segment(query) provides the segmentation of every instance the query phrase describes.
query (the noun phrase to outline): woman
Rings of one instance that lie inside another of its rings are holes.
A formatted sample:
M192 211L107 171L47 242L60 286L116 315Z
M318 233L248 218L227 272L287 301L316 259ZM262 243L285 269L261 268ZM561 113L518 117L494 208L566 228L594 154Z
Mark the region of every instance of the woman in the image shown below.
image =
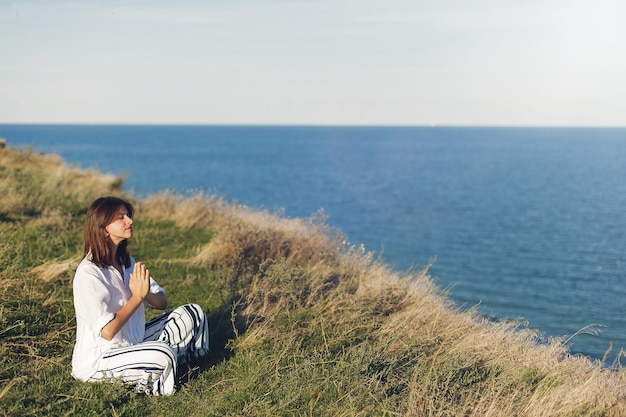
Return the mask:
M84 258L78 266L73 283L74 302L76 311L77 333L72 362L72 376L83 381L109 381L120 380L133 385L140 391L155 395L169 395L176 391L176 367L208 353L208 322L202 309L194 304L184 305L145 323L144 305L164 311L168 303L164 290L151 277L144 264L137 262L128 254L127 241L132 237L133 208L130 203L115 197L103 197L96 200L90 207L87 213L84 232Z

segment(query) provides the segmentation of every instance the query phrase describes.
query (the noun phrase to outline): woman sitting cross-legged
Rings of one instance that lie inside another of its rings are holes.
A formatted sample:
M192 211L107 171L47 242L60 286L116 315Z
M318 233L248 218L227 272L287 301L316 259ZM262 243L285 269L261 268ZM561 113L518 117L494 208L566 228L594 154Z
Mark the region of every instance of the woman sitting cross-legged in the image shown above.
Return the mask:
M83 381L120 381L135 386L136 390L155 395L168 395L175 392L177 367L207 354L209 350L208 321L202 309L197 304L187 304L165 313L146 323L144 311L144 306L162 310L166 309L168 302L164 291L150 275L144 264L137 262L129 255L127 244L133 233L133 208L130 203L115 197L102 197L93 202L87 213L84 231L84 257L76 271L73 283L74 302L76 314L77 332L72 361L72 376Z

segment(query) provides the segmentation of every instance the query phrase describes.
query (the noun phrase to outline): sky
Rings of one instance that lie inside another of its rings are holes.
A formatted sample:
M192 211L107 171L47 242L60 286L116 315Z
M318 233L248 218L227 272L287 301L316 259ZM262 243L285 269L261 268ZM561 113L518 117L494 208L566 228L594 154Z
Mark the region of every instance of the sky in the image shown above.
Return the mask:
M626 126L626 2L622 0L380 0L132 1L0 1L0 123L290 124L305 125Z

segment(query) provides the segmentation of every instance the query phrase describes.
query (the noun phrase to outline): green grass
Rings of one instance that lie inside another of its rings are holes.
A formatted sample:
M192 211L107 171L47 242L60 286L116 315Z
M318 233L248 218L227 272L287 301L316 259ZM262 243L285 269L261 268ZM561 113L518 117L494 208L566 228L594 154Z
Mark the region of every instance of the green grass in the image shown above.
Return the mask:
M2 229L3 240L2 297L3 301L0 308L1 342L0 383L3 390L0 400L2 413L9 415L72 415L153 415L151 399L115 385L87 384L73 380L69 373L75 326L71 287L72 268L46 283L32 269L43 264L72 258L76 266L82 253L82 241L76 237L81 235L83 219L68 222L63 230L42 226L41 217L22 217ZM217 273L209 268L194 266L184 260L198 252L198 248L209 242L212 232L179 228L171 222L154 221L136 224L144 230L143 239L155 238L155 244L145 251L137 250L136 256L150 265L151 272L169 292L172 305L195 301L216 318L224 301L213 277ZM222 337L214 337L213 349L223 353L227 340ZM188 384L198 383L192 379Z
M70 374L75 325L71 286L74 272L82 256L82 229L87 205L97 196L121 193L120 179L74 170L53 157L8 149L0 152L0 271L0 416L318 416L626 416L626 375L619 365L614 371L583 357L571 356L559 341L541 342L536 333L515 323L495 322L481 317L474 311L460 311L431 282L425 270L399 274L356 247L346 247L340 234L324 225L320 219L287 219L229 204L210 196L183 197L164 194L139 200L125 195L136 205L135 234L130 245L132 255L147 265L152 275L166 290L172 306L193 302L204 308L210 319L211 355L179 372L180 391L170 397L148 397L121 385L86 383L74 380Z

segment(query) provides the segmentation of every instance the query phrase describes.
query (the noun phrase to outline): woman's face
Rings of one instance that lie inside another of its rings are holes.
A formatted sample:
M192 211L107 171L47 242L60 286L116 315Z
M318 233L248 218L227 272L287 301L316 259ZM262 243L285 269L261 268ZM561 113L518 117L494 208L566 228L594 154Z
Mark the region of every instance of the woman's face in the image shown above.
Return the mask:
M129 217L127 208L123 205L119 207L116 217L105 227L105 229L113 243L117 245L123 240L128 239L132 237L132 226L133 220Z

